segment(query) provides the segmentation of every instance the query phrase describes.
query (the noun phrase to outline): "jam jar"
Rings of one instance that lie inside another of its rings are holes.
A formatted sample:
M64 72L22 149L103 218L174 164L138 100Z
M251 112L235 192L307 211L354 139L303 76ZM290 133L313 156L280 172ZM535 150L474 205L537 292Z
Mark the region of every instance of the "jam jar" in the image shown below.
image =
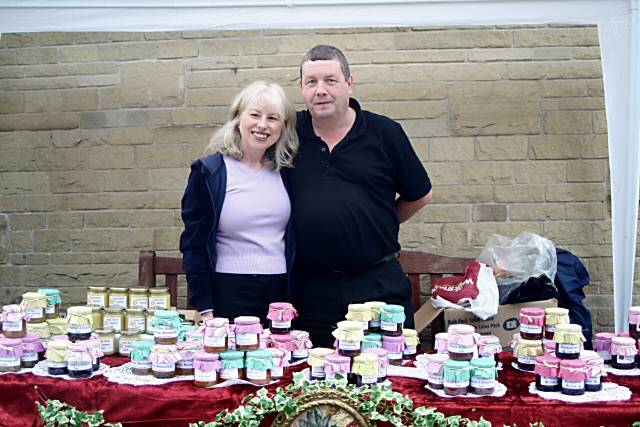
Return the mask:
M2 313L0 317L2 321L2 333L7 338L23 338L27 333L27 317L21 306L15 304L3 306Z
M204 332L204 351L211 353L220 353L228 350L229 321L227 318L217 317L219 318L207 319L204 322L205 327Z
M198 387L210 387L218 383L218 372L222 369L222 365L219 359L219 354L204 352L196 352L193 360L194 376L194 385Z
M364 336L361 347L362 349L363 350L371 348L382 348L382 335L378 333L369 333Z
M56 318L60 317L60 310L62 301L60 293L60 290L56 289L40 288L42 289L38 289L38 292L44 294L47 300L47 306L45 309L45 318L48 319Z
M113 287L109 289L108 300L108 308L128 309L129 289L125 287Z
M582 333L582 326L575 324L558 324L556 327L556 331L554 335L554 340L556 343L556 356L561 359L578 359L579 357L582 345L585 339Z
M292 362L303 360L308 358L308 350L312 347L312 343L309 337L309 333L305 331L295 330L290 333L294 339L294 344L295 348L292 353L291 358Z
M387 377L388 365L389 367L388 351L383 348L370 348L365 350L364 348L363 353L374 354L378 359L378 382L383 382Z
M39 361L44 359L45 348L40 338L37 335L29 334L22 338L21 337L22 345L22 354L20 358L20 363L23 368L33 368Z
M346 379L351 372L351 358L344 356L340 355L337 353L332 353L325 357L324 371L325 375L325 380L334 385L339 377Z
M287 334L292 331L292 320L298 316L298 313L292 304L284 302L274 302L269 304L267 318L269 321L269 328L272 334Z
M92 327L93 331L97 330L98 329L102 329L104 326L103 321L104 309L99 307L91 307L92 317L93 321L92 322Z
M68 375L73 378L87 378L91 377L93 370L93 357L91 352L91 348L86 345L85 341L72 343L67 347L67 354L66 352Z
M28 317L28 323L41 323L46 321L44 312L48 304L46 296L44 294L37 292L28 292L22 295L22 301L21 305L24 309L25 312Z
M45 322L46 323L31 324L27 323L27 334L34 334L45 340L49 338L52 335L49 330L49 325Z
M392 336L402 336L403 325L406 318L403 306L399 305L386 304L381 308L380 319L380 327L383 335Z
M117 333L124 329L125 329L124 320L124 310L119 308L105 308L103 314L103 328L112 328Z
M555 341L551 340L544 340L543 345L544 354L547 355L547 354L554 355L555 357L556 346L557 346Z
M266 350L271 354L273 361L273 366L271 369L271 378L274 379L282 378L284 376L285 370L288 365L288 360L287 360L285 352L282 350L274 348L267 348Z
M87 306L104 308L108 306L108 289L105 287L92 286L88 288L87 297Z
M198 342L201 348L203 348L204 344L204 333L203 328L198 327L197 326L195 330L187 331L185 336L185 340Z
M309 350L309 357L307 363L310 367L310 380L323 380L326 378L325 373L325 361L327 356L335 352L331 349L318 347L319 348L313 348Z
M71 343L66 338L63 340L52 340L48 342L45 356L47 364L47 370L50 375L64 375L68 373L66 356L67 348Z
M270 339L270 347L274 348L278 348L285 351L287 359L291 361L292 359L292 352L296 349L294 339L291 334L285 334L281 335L277 334L271 334Z
M177 344L180 359L176 365L176 375L194 375L194 369L193 365L194 361L194 355L201 350L201 347L197 341L182 341Z
M116 344L115 331L111 328L103 328L95 331L95 335L100 343L100 348L104 355L107 356L114 355L117 349Z
M370 301L363 304L368 307L371 311L371 319L369 322L369 326L368 328L370 333L381 333L380 324L380 317L382 308L386 303L379 301Z
M90 348L90 352L93 358L92 369L94 372L100 369L101 358L105 355L104 354L101 349L101 345L99 340L96 334L92 334L91 338L83 343Z
M445 332L441 332L436 334L434 340L434 350L438 353L442 354L446 354L448 357L448 344L449 334Z
M606 332L596 333L595 336L594 349L602 358L605 364L610 365L612 361L611 348L611 341L615 334Z
M92 324L93 323L92 308L85 306L74 306L67 309L67 335L70 341L75 342L75 341L86 340L90 338L93 329Z
M17 372L21 370L21 358L23 354L22 340L18 338L0 338L0 372Z
M345 317L348 320L357 322L361 323L361 326L364 334L369 333L369 323L371 319L371 308L363 304L348 304L348 311Z
M130 356L132 365L131 370L134 375L152 375L152 364L150 360L150 354L152 347L156 344L151 340L140 340L132 343L132 347L130 352Z
M46 322L48 326L48 329L51 335L67 335L67 322L66 318L57 318L55 319L48 319Z
M416 356L419 343L419 339L417 331L414 329L404 329L403 334L405 342L405 347L403 351L402 357L405 361L413 358Z
M633 306L628 309L629 334L633 338L637 341L640 337L640 306Z
M448 336L447 345L449 358L455 360L468 361L472 359L476 350L476 345L475 328L470 325L460 324L458 325L451 325L448 329Z
M427 355L427 362L426 366L427 380L428 386L432 389L444 389L444 362L449 359L448 354L442 353L435 353Z
M587 378L586 367L584 360L577 359L567 360L560 360L560 366L558 375L561 380L561 390L562 394L571 395L582 395L585 391L585 382Z
M332 335L336 338L338 353L344 356L350 357L354 357L360 354L361 350L361 346L364 336L361 323L353 321L345 320L337 323L337 329L332 332Z
M626 370L633 369L635 364L635 358L637 354L636 343L634 339L630 337L619 337L617 336L612 338L611 343L611 353L612 357L611 366L616 369L621 369Z
M443 387L445 394L452 396L467 395L470 383L470 370L469 361L448 359L443 362Z
M149 290L146 288L129 288L129 296L128 305L127 309L132 309L145 310L149 308Z
M395 365L402 365L403 356L403 352L405 348L405 340L404 336L397 336L399 337L383 335L382 348L388 351L388 360L390 364Z
M585 362L586 375L585 384L585 391L592 392L596 392L602 390L602 376L606 374L604 370L604 363L602 357L597 352L586 350L581 352L580 359Z
M545 309L544 339L549 340L553 340L555 332L556 325L561 324L570 324L569 310L565 308L551 307Z
M471 370L470 377L470 384L471 392L478 395L490 395L494 393L496 382L497 372L495 359L488 357L473 359L469 362Z
M513 352L517 359L518 368L525 371L533 372L535 368L535 358L544 354L541 340L532 340L520 339L518 346Z
M125 329L133 331L133 330L137 330L141 333L144 333L146 328L146 317L144 309L128 309L125 314L124 323Z
M244 352L242 351L229 350L228 352L219 353L222 365L222 367L219 373L220 381L223 381L235 379L245 379L245 369Z
M353 363L351 371L355 375L356 385L358 387L365 385L377 384L378 380L379 365L377 356L369 353L363 353L353 358Z
M499 353L503 350L498 337L491 335L483 335L478 338L478 356L482 358L483 357L489 357L494 359L497 364L498 362Z
M537 390L548 392L560 391L561 387L558 374L560 363L560 359L552 355L543 355L535 357L535 368L534 370L536 377L535 381Z
M170 293L168 288L164 287L165 288L153 288L149 290L149 295L148 310L167 310L171 307L170 300Z
M246 380L259 385L265 385L271 383L271 370L273 367L273 358L270 352L259 349L246 352L245 363L245 376Z
M118 355L129 358L133 343L141 340L142 338L140 332L137 330L124 330L120 332L120 337L118 345Z
M522 339L533 340L542 340L543 336L543 329L545 317L545 312L543 308L530 307L520 308L519 323L520 321L520 335Z
M178 312L173 310L157 310L153 319L154 337L155 344L168 345L173 345L177 343L178 339L179 330L181 323Z
M149 358L152 365L152 375L157 378L163 379L168 378L172 378L176 376L176 364L180 357L178 353L176 345L170 345L156 344L151 348Z
M234 319L234 324L232 328L235 334L235 339L236 349L240 351L245 351L260 349L260 335L264 332L259 318L254 316L239 316Z

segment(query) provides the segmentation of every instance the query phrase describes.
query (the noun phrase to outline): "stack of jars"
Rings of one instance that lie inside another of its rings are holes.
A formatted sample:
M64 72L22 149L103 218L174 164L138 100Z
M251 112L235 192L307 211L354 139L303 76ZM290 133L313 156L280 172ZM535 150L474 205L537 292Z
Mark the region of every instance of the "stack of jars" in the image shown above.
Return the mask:
M31 334L27 334L27 323L29 318L24 309L18 305L4 305L0 317L0 327L3 332L0 336L0 372L17 372L24 368L33 368L39 360L44 360L44 347L39 336Z
M304 331L297 331L292 328L292 320L299 316L296 310L290 303L280 302L275 302L270 304L267 316L268 324L268 339L260 341L265 343L264 348L273 348L283 350L286 359L291 363L308 358L308 352L312 345L308 332Z
M98 369L100 364L100 358L105 354L101 351L99 338L92 334L94 320L91 307L83 306L73 306L68 308L66 317L67 327L66 359L68 375L75 378L87 378L91 376L92 372ZM59 364L63 362L59 360L59 354L54 352L52 355L54 363ZM64 346L64 339L57 339L60 347ZM64 371L59 365L57 371Z
M547 308L527 307L521 309L519 317L520 327L520 332L514 336L512 347L519 368L523 370L533 372L536 364L536 357L548 354L555 354L559 346L565 351L574 352L577 358L580 348L575 352L571 342L575 333L574 325L568 327L569 334L565 333L569 320L568 309L555 307ZM558 335L560 343L555 340L557 329L562 332Z

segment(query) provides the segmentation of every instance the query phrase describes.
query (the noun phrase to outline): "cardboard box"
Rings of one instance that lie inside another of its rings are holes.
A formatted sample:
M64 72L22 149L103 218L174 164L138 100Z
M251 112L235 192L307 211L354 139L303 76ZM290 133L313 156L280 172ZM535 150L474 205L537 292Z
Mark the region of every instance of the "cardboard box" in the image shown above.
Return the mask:
M444 319L445 331L450 325L457 324L469 324L475 327L477 332L484 335L494 335L498 337L502 346L505 347L509 345L514 335L519 329L519 313L521 308L526 307L538 307L542 308L557 307L557 300L551 299L549 300L537 301L518 304L500 305L497 314L485 320L478 318L474 314L463 309L438 309L434 308L429 300L415 313L414 317L417 331L420 331L430 324L438 315L444 311Z

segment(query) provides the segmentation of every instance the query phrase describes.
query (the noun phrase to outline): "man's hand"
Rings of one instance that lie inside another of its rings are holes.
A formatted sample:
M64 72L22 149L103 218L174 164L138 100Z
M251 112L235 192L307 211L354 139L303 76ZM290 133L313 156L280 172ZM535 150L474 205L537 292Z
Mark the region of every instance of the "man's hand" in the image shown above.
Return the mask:
M401 224L411 218L415 213L431 201L432 197L432 191L429 191L426 195L421 198L414 201L407 201L399 197L396 201L396 213Z

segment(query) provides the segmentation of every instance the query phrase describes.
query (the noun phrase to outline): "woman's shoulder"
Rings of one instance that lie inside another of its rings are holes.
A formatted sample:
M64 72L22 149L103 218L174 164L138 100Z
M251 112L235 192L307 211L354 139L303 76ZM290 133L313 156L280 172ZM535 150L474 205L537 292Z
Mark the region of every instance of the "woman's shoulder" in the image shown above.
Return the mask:
M199 159L198 159L192 163L192 169L196 169L207 175L213 176L220 172L224 168L225 164L223 159L223 155L219 153L215 153Z

